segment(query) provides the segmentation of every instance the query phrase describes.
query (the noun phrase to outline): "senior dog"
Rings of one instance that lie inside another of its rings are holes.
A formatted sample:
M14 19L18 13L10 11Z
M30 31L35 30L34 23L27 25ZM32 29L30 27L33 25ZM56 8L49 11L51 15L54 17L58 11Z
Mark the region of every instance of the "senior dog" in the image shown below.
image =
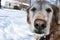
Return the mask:
M59 34L60 30L60 28L59 30L60 25L58 25L58 21L59 15L58 17L59 12L59 8L57 6L50 3L46 1L37 1L31 5L31 7L27 9L27 21L30 27L30 29L34 34L33 39L31 40L60 40L59 36L60 38L60 32Z

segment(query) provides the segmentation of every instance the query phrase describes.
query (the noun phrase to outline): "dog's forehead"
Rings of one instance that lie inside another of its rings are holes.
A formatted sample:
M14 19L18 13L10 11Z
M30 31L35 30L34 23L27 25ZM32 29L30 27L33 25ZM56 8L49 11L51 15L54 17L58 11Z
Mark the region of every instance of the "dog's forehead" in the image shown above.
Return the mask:
M36 7L34 8L41 9L43 8L43 9L47 8L51 8L51 4L48 2L43 1L41 2L42 1L38 1L31 5L31 8Z

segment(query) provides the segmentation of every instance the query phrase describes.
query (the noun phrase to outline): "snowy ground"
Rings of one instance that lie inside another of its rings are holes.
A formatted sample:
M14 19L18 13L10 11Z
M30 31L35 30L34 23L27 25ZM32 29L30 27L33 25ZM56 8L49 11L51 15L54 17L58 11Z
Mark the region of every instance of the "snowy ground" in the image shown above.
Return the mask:
M24 11L15 10L9 9L0 9L0 40L32 40L32 35L33 35L30 31L27 26L26 19L26 12Z

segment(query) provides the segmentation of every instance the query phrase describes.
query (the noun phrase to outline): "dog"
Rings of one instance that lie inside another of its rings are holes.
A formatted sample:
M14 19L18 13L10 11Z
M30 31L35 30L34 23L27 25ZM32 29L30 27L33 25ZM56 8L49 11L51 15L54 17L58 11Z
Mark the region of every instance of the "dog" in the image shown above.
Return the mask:
M34 35L32 40L60 40L59 36L60 37L60 30L59 29L60 25L59 26L58 21L59 15L58 17L59 13L59 7L57 7L57 6L50 3L46 1L37 1L33 3L30 8L27 9L27 21L29 25L29 27L32 33L33 31ZM59 31L58 31L58 30L59 30Z

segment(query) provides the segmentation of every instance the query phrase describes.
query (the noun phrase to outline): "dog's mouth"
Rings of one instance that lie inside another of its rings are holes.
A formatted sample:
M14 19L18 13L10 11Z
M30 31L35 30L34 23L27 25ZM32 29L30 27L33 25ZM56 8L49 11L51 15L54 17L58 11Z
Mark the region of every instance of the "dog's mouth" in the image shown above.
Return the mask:
M36 30L35 29L35 33L41 34L45 32L43 31L46 27L46 21L41 19L36 19L34 22L34 26Z
M39 34L44 34L44 31L40 30L42 31L38 30L34 30L34 33Z

